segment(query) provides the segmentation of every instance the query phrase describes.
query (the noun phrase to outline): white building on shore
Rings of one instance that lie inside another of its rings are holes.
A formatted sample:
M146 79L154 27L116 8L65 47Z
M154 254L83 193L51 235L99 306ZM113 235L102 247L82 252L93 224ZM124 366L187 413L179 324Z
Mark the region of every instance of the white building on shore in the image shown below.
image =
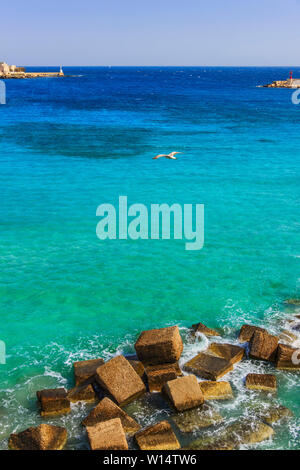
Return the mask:
M0 73L5 74L10 73L10 69L9 65L4 62L0 62Z
M300 88L300 79L292 79L290 82L290 86L293 88Z
M8 74L12 73L16 73L25 72L25 68L23 67L18 67L15 65L8 65L8 64L4 62L0 62L0 74L8 75Z

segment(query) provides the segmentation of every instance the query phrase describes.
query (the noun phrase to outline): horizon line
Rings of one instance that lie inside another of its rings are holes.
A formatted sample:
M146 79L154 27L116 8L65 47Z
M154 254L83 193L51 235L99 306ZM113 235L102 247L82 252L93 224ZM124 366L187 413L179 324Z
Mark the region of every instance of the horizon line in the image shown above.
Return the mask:
M62 65L62 67L103 67L107 68L120 67L139 67L144 68L157 67L179 67L183 68L194 67L208 67L215 68L219 67L226 68L226 67L231 68L237 68L235 67L244 68L290 68L294 67L295 68L300 67L300 65ZM31 67L59 67L61 66L56 64L38 65L25 65L23 64L18 66Z

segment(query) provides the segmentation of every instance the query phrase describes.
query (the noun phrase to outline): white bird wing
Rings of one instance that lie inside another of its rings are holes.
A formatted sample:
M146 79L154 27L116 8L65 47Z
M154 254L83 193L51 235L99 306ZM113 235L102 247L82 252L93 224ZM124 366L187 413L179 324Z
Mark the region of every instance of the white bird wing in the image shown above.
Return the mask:
M170 156L174 156L174 155L182 153L183 152L172 152L168 155Z

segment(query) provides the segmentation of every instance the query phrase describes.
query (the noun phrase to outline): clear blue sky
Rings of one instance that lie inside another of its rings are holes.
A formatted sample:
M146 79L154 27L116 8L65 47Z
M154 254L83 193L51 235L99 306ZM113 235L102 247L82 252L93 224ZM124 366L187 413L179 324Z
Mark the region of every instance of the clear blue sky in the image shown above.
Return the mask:
M219 65L256 65L260 66L277 65L300 65L300 0L83 0L8 0L1 2L1 25L0 60L19 65Z

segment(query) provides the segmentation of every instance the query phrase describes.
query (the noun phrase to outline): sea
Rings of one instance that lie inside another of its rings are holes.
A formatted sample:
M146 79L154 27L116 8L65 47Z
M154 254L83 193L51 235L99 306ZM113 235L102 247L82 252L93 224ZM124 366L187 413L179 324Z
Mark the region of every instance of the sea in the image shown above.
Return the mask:
M68 431L67 449L88 449L86 434L80 423L92 405L73 404L71 414L49 419L41 418L37 411L36 390L74 386L73 361L102 357L107 360L119 354L134 355L134 343L142 330L178 325L184 341L181 365L207 347L209 340L202 336L195 338L190 333L190 325L200 322L223 331L218 341L236 344L240 327L245 323L263 326L276 335L291 327L293 315L300 310L285 303L288 298L300 298L300 105L293 104L293 90L265 88L259 86L289 77L290 68L188 67L64 67L64 78L43 78L6 81L6 105L0 105L0 222L1 226L0 245L0 341L6 353L0 363L0 449L7 449L9 435L44 422L65 426ZM257 449L300 449L300 376L297 372L276 371L272 364L243 359L224 379L232 382L234 400L213 404L227 423L253 416L255 407L283 405L292 411L293 417L288 421L274 424L274 438L257 445ZM204 247L200 250L185 250L185 239L99 239L96 234L98 205L110 204L118 208L119 196L127 196L128 204L144 204L149 210L152 204L204 204ZM244 380L249 372L275 373L278 381L278 393L274 396L246 390ZM145 426L172 414L167 405L156 413L140 401L133 409L133 415ZM179 151L178 160L152 159L156 154ZM183 444L214 430L210 428L181 438ZM52 67L27 67L27 71L57 71ZM300 76L300 67L293 67L294 77Z

